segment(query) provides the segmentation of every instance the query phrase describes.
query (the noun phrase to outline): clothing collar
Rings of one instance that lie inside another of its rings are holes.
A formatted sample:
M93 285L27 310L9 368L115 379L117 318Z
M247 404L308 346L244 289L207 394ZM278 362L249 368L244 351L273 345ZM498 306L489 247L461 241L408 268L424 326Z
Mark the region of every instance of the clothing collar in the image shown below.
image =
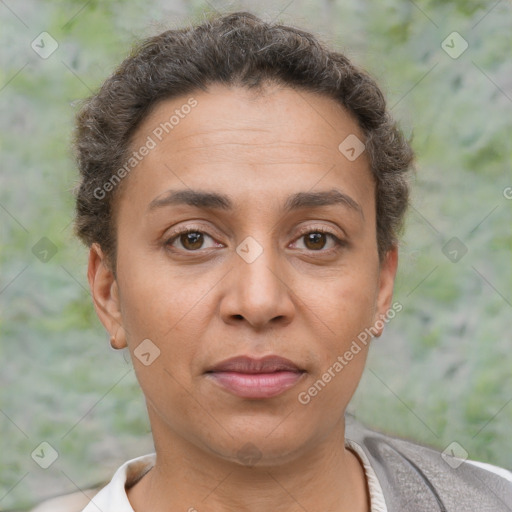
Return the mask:
M109 484L100 491L90 502L82 512L134 512L127 496L126 489L133 485L143 477L154 465L156 461L156 454L152 453L128 461L118 468ZM387 512L387 508L385 502L381 486L365 452L359 444L352 440L345 438L345 447L355 453L361 462L363 466L370 496L371 508L371 512Z

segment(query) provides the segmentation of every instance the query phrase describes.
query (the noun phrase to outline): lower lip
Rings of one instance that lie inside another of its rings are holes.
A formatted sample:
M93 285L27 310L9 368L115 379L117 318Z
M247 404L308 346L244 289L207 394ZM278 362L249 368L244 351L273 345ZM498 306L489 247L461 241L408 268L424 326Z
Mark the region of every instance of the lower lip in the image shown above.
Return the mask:
M207 374L225 389L235 395L245 398L268 398L279 395L296 384L302 378L303 372L283 371L273 373L247 374L235 372L214 372Z

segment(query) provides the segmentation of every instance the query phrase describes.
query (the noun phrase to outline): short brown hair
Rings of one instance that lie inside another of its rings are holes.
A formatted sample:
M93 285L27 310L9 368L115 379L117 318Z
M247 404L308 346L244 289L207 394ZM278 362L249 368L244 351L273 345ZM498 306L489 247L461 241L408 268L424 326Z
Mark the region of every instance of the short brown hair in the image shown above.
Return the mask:
M103 84L97 93L87 99L78 114L75 136L75 146L81 179L77 189L75 229L77 235L88 245L97 241L115 270L116 240L114 199L119 196L121 187L112 187L106 195L104 186L124 163L129 153L131 137L149 111L159 101L206 89L214 83L255 88L267 83L274 83L323 95L334 99L353 114L365 136L364 142L376 186L377 241L380 258L396 243L408 202L409 194L406 173L412 165L413 151L387 110L383 94L373 79L365 72L354 66L343 54L331 50L310 33L287 25L267 23L250 12L237 12L212 16L199 25L168 31L142 41Z

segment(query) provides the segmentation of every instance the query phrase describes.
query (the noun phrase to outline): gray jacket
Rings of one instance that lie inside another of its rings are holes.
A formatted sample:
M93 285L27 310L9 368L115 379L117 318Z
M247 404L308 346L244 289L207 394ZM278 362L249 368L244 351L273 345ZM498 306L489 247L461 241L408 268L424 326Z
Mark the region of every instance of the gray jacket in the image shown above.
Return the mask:
M368 458L381 485L389 512L512 512L512 483L498 475L466 462L455 469L443 459L440 452L417 443L387 435L369 428L358 421L351 415L347 413L345 436L362 447Z

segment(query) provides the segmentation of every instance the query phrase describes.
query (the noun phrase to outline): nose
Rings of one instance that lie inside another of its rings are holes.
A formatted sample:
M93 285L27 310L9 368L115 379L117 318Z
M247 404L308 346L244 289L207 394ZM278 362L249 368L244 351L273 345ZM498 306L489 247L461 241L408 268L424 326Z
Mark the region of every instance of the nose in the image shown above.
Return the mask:
M258 330L279 325L285 325L291 322L295 313L291 277L286 272L286 263L269 241L264 245L252 237L247 237L238 247L233 256L233 267L224 283L226 290L220 308L221 317L227 324L238 324L246 322L254 329Z

